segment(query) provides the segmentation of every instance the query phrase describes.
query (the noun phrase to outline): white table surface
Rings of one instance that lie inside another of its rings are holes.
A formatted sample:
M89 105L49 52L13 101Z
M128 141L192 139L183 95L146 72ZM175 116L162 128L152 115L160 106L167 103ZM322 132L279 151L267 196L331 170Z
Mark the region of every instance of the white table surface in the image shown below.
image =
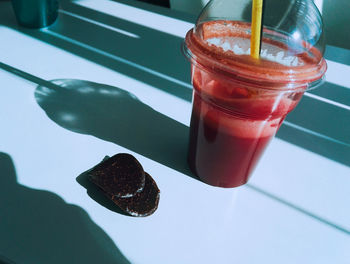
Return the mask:
M324 124L331 123L317 131L312 124L299 124L297 112L283 127L285 133L272 141L254 173L248 185L233 189L223 189L209 186L190 176L186 169L185 156L175 156L184 152L191 110L188 64L182 56L179 45L186 31L193 26L179 13L143 4L129 4L125 1L83 0L71 4L64 2L57 22L53 27L39 31L20 28L16 25L9 2L0 3L0 62L27 73L21 77L8 67L0 66L0 260L9 263L181 263L293 264L298 263L350 264L350 184L349 125L336 117L348 118L350 102L342 101L350 92L350 61L341 61L349 51L330 47L332 51L346 54L338 60L328 59L327 82L345 92L338 102L333 98L310 92L300 106L305 112L309 102L319 108L306 110L311 113L318 113L318 117ZM153 176L161 191L159 208L153 215L143 218L130 217L110 210L93 200L75 178L107 156L121 152L130 153L138 158L145 170ZM38 87L41 80L74 79L99 83L94 85L77 81L75 86L52 92L49 88ZM332 141L344 150L341 154L322 146L323 141ZM304 143L293 143L293 130L308 134ZM125 112L113 103L113 99L124 105L131 104ZM334 109L333 119L328 117L327 107ZM132 131L129 138L125 131Z

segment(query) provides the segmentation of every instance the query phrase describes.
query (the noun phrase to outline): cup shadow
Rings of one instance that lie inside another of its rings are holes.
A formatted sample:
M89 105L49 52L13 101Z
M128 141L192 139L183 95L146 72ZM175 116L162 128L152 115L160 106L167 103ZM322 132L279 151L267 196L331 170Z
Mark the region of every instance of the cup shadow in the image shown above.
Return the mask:
M46 30L29 30L17 26L12 9L8 8L0 8L0 20L1 24L34 38L111 69L125 75L148 84L155 88L191 102L192 90L189 83L190 77L189 63L183 58L179 48L183 39L130 21L79 5L79 1L63 0L59 2L62 9L56 23ZM348 120L350 112L304 96L296 109L285 120L293 123L294 127L287 126L285 122L277 133L276 137L346 165L350 167L350 161L349 157L350 151L348 134L350 128ZM186 19L178 13L170 12L174 10L159 9L154 6L146 5L137 1L113 0L114 2L141 8L148 7L148 11L182 20L194 22L193 18ZM348 89L344 87L335 87L326 82L323 86L325 94L320 96L347 104ZM345 64L349 64L349 53L344 49L340 50L329 46L327 58ZM119 29L136 35L140 38L130 37L112 30L110 28ZM250 16L248 7L245 13L246 18ZM286 3L277 3L283 9ZM319 89L309 92L316 94ZM96 37L90 37L93 31ZM154 44L156 39L158 45Z
M70 79L62 79L53 81L60 89L54 89L43 86L38 86L35 92L35 97L39 105L46 113L49 118L59 125L69 130L79 133L92 135L96 137L119 145L142 155L193 178L198 179L191 172L187 164L187 149L189 128L181 123L166 116L156 111L149 106L141 102L136 96L131 93L116 87L87 81Z
M0 152L0 235L0 263L49 263L53 264L70 263L87 263L126 264L130 263L123 255L109 236L99 227L93 222L85 211L78 206L67 204L57 195L47 191L37 190L20 185L17 181L16 171L12 159L8 154Z

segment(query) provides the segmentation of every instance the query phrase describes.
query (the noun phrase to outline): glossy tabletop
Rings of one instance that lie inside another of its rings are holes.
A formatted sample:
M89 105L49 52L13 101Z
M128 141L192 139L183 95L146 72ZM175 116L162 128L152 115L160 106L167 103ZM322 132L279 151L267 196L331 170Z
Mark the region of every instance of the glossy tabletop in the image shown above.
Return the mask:
M325 84L315 90L307 92L298 106L288 117L266 151L248 184L235 189L223 189L204 184L190 173L186 161L186 156L192 93L189 64L182 55L180 47L185 34L193 25L193 17L176 11L141 3L123 0L82 0L78 1L61 1L58 20L49 28L38 30L30 30L17 26L9 0L0 2L0 263L100 263L181 264L194 263L285 264L306 263L329 264L349 264L350 258L350 49L328 45L326 57L329 68ZM122 152L133 154L156 181L161 191L159 208L153 215L143 218L131 217L122 214L87 181L84 173L107 156Z

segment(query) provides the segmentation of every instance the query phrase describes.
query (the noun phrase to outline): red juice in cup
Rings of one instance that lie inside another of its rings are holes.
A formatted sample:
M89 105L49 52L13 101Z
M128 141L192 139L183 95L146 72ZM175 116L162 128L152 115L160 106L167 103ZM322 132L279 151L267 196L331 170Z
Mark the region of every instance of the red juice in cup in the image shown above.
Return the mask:
M306 89L319 84L326 70L326 64L321 51L309 43L303 40L296 42L291 40L286 34L270 29L264 29L260 60L253 59L249 54L250 40L250 23L242 21L220 20L211 20L205 19L201 23L200 18L195 28L188 32L185 40L184 51L191 62L191 72L193 88L193 107L190 128L190 138L188 160L192 171L208 184L223 187L236 187L246 183L269 142L274 136L288 113L296 107Z

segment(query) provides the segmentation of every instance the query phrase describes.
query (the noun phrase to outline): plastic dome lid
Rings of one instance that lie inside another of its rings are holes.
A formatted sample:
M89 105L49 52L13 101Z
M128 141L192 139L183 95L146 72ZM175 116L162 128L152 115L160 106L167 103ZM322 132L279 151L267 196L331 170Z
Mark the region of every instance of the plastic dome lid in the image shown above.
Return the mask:
M211 0L203 10L197 20L195 28L189 31L186 36L184 48L184 53L195 64L211 71L220 73L247 81L274 86L294 87L305 83L310 87L314 87L321 82L327 67L323 55L325 48L323 26L321 15L312 0L264 0L263 25L260 60L253 59L250 55L250 41L252 0Z

